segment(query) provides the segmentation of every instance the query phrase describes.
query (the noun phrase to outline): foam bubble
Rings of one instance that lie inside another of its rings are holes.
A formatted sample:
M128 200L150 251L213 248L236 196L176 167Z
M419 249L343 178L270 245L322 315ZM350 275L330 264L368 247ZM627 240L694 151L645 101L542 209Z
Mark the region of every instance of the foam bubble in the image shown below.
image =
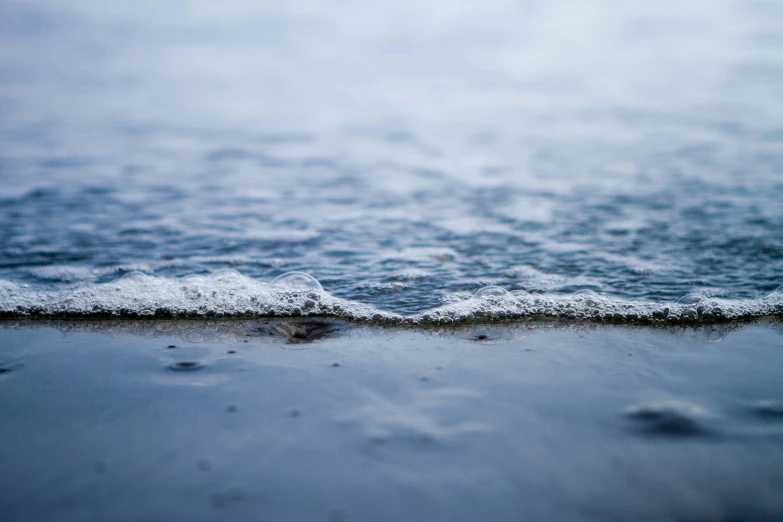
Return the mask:
M775 292L762 299L733 300L714 297L689 298L690 304L624 300L599 295L592 291L582 291L570 296L556 295L531 295L521 289L510 293L498 286L485 287L470 296L418 314L407 316L383 311L369 305L332 296L311 276L301 272L286 273L269 284L243 275L232 269L207 275L193 275L180 278L158 277L135 272L108 283L79 283L54 289L36 285L26 285L0 280L0 316L82 316L146 317L258 317L329 316L361 321L416 324L461 324L483 322L541 319L653 324L710 324L757 317L783 315L783 292Z
M588 289L583 289L574 293L574 299L579 302L581 302L588 306L594 307L599 306L603 299L598 293L592 290Z
M501 287L497 286L487 286L480 289L473 294L473 298L481 299L494 298L504 297L509 295L509 292L505 289Z
M703 294L695 293L689 293L682 297L677 301L677 304L686 305L697 305L707 297Z
M283 274L274 279L269 286L275 290L286 291L309 291L322 292L324 287L312 276L306 273L294 271Z
M241 273L236 270L228 268L224 268L216 271L212 273L210 277L215 280L220 281L227 281L232 280L236 281L241 280L245 277Z
M131 271L118 279L119 282L123 280L128 281L142 281L146 279L152 278L153 277L138 271Z
M185 283L190 284L203 284L206 280L205 276L195 274L183 276L180 280Z

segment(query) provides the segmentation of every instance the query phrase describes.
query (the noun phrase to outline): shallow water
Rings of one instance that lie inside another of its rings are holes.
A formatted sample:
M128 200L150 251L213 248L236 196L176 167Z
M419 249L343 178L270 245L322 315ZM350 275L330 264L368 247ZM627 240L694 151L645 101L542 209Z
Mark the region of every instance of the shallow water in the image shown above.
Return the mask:
M769 294L783 282L783 111L783 8L779 2L591 2L486 2L466 7L443 1L379 3L239 2L217 6L207 2L64 3L51 1L3 3L0 30L0 308L1 314L246 315L323 313L370 320L446 321L543 316L581 319L711 321L781 313L781 294ZM299 270L313 274L329 294L312 306L269 295L263 285L282 273ZM466 299L486 285L543 293L538 302L489 303ZM676 300L691 292L711 301L701 309ZM589 288L602 297L592 305L572 293ZM236 269L240 276L215 271Z

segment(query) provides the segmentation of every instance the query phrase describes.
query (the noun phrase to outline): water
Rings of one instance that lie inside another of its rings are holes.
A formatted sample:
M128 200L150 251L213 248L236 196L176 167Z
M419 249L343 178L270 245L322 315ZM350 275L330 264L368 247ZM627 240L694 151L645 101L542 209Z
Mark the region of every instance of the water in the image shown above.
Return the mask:
M386 3L232 2L230 6L203 2L47 2L3 2L0 19L0 304L1 314L152 315L333 315L372 321L446 322L543 316L622 321L719 321L782 313L783 267L783 5L775 1L608 2L531 1L511 4L497 0L464 7L440 0ZM310 273L325 289L314 298L289 288L282 295L267 283L291 270ZM504 294L470 298L486 285L532 293Z

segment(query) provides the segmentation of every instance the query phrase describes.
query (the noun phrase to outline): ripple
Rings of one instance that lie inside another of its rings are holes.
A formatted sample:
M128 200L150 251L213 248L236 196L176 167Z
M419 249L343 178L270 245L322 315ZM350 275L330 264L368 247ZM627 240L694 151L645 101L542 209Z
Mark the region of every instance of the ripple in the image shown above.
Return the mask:
M643 431L652 434L666 436L690 436L704 434L709 432L705 423L710 417L705 409L698 405L689 402L673 400L661 400L642 403L628 407L625 411L626 416L636 422Z
M783 418L783 399L769 399L767 400L762 400L757 402L752 405L753 410L760 415L768 417Z
M199 370L205 367L201 362L197 361L176 361L168 364L167 368L174 371L181 371L183 372Z

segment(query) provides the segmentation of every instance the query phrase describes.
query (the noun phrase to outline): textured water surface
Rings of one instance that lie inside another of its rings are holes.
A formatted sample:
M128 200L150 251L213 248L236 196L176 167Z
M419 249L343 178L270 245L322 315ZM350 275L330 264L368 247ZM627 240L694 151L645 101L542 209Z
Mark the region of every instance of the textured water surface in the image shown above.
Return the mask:
M170 2L3 2L0 25L0 314L216 315L316 314L415 322L541 316L653 321L723 320L780 313L783 278L783 36L783 9L779 2L568 2L487 2L465 7L435 0L382 5L363 2L232 2ZM267 283L289 271L308 271L324 286L318 298L271 295ZM533 293L533 297L470 299L475 290L490 285ZM598 300L572 296L585 288L598 293Z

